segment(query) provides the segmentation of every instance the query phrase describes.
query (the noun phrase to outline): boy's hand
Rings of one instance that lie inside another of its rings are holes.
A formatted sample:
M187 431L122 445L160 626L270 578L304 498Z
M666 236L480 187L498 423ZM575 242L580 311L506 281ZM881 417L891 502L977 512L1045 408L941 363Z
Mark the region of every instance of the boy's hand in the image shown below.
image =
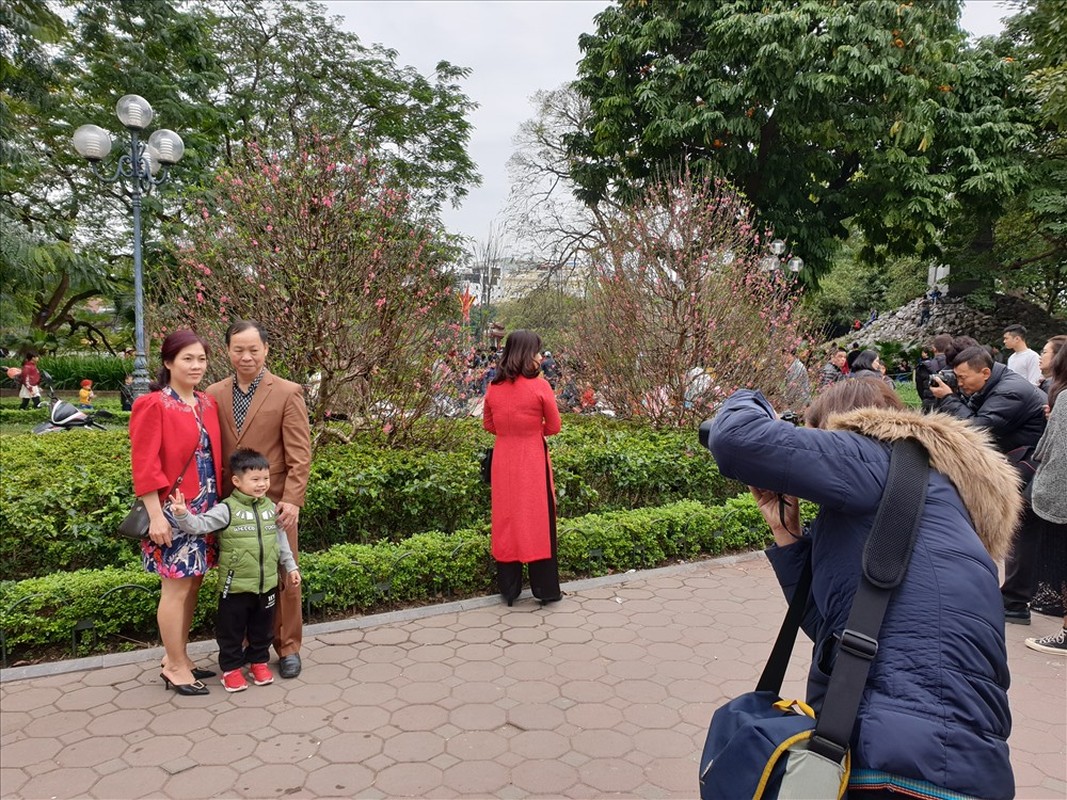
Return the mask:
M301 575L299 570L295 570L295 571L288 573L288 582L290 587L295 588L301 585Z
M175 489L174 493L170 497L172 512L177 516L183 516L187 515L188 511L184 501L184 497L179 489Z

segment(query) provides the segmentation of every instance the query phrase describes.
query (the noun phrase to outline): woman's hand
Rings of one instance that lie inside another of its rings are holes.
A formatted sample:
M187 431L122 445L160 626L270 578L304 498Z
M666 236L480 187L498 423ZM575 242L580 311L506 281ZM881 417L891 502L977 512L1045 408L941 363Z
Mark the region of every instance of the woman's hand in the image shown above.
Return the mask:
M150 514L149 534L148 538L156 544L169 547L172 543L172 529L170 524L160 510L159 514Z
M158 494L154 492L140 496L149 514L149 520L148 538L155 544L169 547L172 543L172 529L169 521L164 516Z
M796 497L784 495L768 490L761 489L754 486L749 486L750 491L755 499L762 515L770 528L776 543L780 547L786 547L794 544L801 539L801 530L799 518L799 502Z

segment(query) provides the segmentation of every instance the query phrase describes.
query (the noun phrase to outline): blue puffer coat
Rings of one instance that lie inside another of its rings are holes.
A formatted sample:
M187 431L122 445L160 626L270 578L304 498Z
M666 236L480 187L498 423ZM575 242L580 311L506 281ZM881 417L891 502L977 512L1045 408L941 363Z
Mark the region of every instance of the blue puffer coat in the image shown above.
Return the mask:
M815 501L821 509L806 538L793 546L769 548L768 555L787 597L791 596L808 552L812 553L813 589L804 629L816 644L808 684L808 701L819 709L861 571L862 550L887 480L891 441L907 437L918 438L931 454L931 472L915 550L907 574L890 601L852 739L853 767L900 776L980 798L1012 798L1015 790L1007 743L1011 725L1007 693L1009 679L997 569L989 553L1004 555L1020 508L1014 472L988 443L987 436L943 415L922 416L913 412L869 408L830 418L830 427L850 430L807 430L779 420L762 394L739 390L723 405L712 428L709 445L722 474L751 485Z

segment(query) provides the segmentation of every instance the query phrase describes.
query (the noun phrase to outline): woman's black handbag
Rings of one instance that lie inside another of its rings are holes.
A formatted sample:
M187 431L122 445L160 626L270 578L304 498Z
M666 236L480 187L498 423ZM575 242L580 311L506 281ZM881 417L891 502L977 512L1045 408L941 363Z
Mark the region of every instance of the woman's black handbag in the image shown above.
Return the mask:
M493 452L494 448L490 447L483 452L480 458L480 471L481 479L486 485L491 485L492 467Z
M132 509L118 525L117 531L120 536L138 541L147 537L150 521L149 515L143 501L139 497L134 503Z

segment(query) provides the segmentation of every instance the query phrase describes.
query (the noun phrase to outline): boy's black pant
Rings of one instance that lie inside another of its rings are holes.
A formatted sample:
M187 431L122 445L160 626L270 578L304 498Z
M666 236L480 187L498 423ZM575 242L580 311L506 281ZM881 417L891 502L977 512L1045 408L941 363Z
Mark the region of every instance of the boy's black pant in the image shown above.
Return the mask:
M269 648L273 639L274 616L277 604L277 588L263 594L249 593L233 593L220 597L216 625L216 636L219 649L219 666L224 673L254 663L266 663L269 659Z

